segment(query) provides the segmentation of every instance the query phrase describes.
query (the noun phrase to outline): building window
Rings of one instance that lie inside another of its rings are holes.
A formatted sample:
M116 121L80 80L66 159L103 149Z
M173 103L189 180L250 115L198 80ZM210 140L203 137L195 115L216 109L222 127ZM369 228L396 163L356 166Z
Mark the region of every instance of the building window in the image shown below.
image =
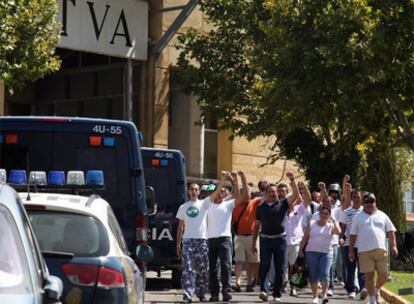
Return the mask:
M215 121L205 123L204 134L204 177L209 178L217 178L218 146L218 139L217 122Z
M405 197L404 197L406 213L414 213L414 183L412 183L411 186L411 191L405 193Z

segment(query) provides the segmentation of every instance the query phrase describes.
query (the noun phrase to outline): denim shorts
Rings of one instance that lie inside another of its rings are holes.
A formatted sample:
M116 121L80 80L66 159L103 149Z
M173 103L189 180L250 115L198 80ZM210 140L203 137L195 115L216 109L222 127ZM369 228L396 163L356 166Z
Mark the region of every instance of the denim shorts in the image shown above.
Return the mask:
M308 266L309 274L309 279L311 283L315 283L319 281L322 282L328 282L330 277L330 269L332 262L333 257L331 253L330 254L326 253L310 251L305 253L306 261Z

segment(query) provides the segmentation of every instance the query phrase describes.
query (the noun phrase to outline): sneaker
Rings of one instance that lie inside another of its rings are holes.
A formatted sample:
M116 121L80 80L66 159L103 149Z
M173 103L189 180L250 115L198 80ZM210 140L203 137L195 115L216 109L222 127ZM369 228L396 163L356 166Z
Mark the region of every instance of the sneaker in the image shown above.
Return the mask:
M192 303L192 300L190 296L185 292L183 294L183 302L186 303Z
M365 288L363 288L360 293L360 300L365 300L367 298L368 294L367 289Z
M277 297L275 297L274 296L273 301L277 303L281 303L281 298Z
M223 302L229 302L232 298L231 294L227 291L224 291L223 294Z
M319 302L319 301L318 297L317 297L313 298L313 299L311 303L314 304L318 304Z
M240 285L236 283L236 284L232 286L232 290L236 292L241 292L242 290L241 291L241 286Z
M356 297L356 293L353 291L354 292L350 292L348 295L348 298L353 299Z
M248 284L246 287L246 292L253 292L254 290L254 285L253 284L255 283L250 284L252 285Z
M296 296L298 296L296 289L292 289L290 292L290 296L298 297Z
M333 289L331 288L329 288L327 292L328 297L329 296L333 296L334 292L333 294Z
M329 302L329 301L328 297L324 297L322 301L322 304L330 303Z
M206 297L204 296L200 297L199 298L199 302L208 302Z
M261 293L260 291L259 297L262 301L266 302L268 300L268 296L266 292L262 291Z
M219 299L218 295L211 295L210 300L209 298L209 302L218 302L219 300Z

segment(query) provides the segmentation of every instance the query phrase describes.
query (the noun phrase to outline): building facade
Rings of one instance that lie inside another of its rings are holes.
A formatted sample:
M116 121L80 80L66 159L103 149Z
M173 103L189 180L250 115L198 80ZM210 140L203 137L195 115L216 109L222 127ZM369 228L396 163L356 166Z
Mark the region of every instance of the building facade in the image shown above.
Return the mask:
M192 1L186 0L108 0L104 2L96 0L81 0L75 1L59 0L60 9L59 16L62 23L62 39L56 50L62 61L61 69L55 73L28 85L22 90L11 96L6 94L2 97L2 85L0 81L0 115L46 115L95 117L132 120L144 135L144 145L182 150L187 160L187 174L192 180L217 178L221 170L243 170L254 184L263 179L273 182L281 181L283 173L287 170L297 171L294 162L277 161L274 165L262 166L271 152L266 138L259 138L250 142L243 138L229 139L230 133L226 131L217 131L217 125L213 122L201 126L194 123L200 119L200 111L193 96L188 96L182 92L175 76L178 71L176 64L178 52L175 46L175 36L165 45L160 44L176 21L184 7ZM201 11L196 6L177 29L179 33L193 27L201 31L208 31L210 27L206 22Z

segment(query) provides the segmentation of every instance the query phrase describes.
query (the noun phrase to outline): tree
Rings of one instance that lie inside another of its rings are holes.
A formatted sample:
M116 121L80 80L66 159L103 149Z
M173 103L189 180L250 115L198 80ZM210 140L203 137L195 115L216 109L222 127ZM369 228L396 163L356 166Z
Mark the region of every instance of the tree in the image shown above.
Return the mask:
M10 0L8 1L0 1L0 78L4 81L10 92L15 88L19 88L29 81L33 81L47 73L57 70L60 64L59 60L55 54L55 47L59 38L59 24L56 19L57 13L57 3L53 0Z
M299 129L312 131L319 144L335 157L352 155L355 147L374 134L379 134L387 130L388 137L384 139L389 146L410 142L403 134L402 129L391 129L396 122L395 114L397 105L408 120L412 116L413 90L413 20L414 0L361 0L351 1L329 0L244 0L209 0L200 2L202 10L214 27L209 33L201 33L191 30L179 37L181 54L179 60L181 85L189 93L198 96L204 120L217 119L223 128L231 129L235 135L244 135L251 138L261 135L268 136L277 134L280 142ZM317 162L314 166L325 165L330 166L335 164ZM401 206L403 201L394 197ZM406 122L411 129L411 122Z

